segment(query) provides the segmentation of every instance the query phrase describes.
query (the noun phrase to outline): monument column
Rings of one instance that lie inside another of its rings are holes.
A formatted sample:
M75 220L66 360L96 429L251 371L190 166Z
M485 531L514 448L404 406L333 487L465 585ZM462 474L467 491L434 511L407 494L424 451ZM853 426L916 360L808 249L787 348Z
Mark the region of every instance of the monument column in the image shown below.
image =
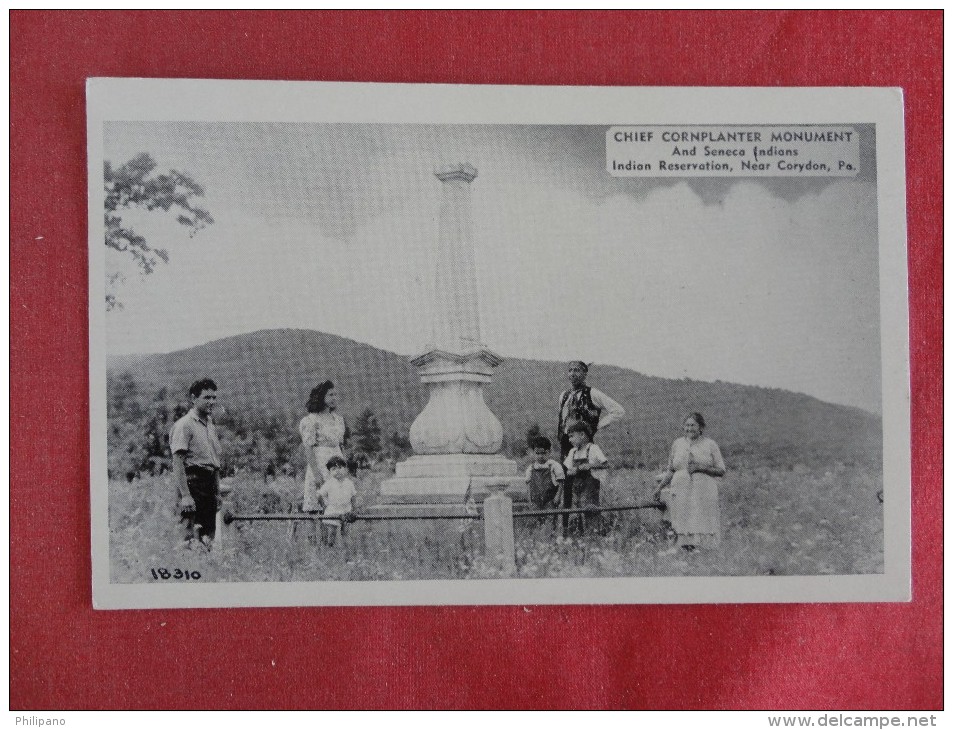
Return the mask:
M469 184L477 177L477 169L466 163L444 166L434 173L443 185L436 269L435 308L431 343L412 361L430 390L429 402L410 427L410 439L415 455L397 465L395 477L382 483L381 492L385 502L410 505L457 504L482 501L491 489L503 490L516 500L526 500L526 485L517 474L516 463L499 455L503 437L501 424L485 403L483 389L492 382L492 371L502 360L481 341Z
M447 350L461 352L480 346L479 313L474 252L470 184L477 177L477 170L468 163L439 168L434 174L443 184L439 223L439 237L437 254L435 300L435 317L433 325L433 344Z

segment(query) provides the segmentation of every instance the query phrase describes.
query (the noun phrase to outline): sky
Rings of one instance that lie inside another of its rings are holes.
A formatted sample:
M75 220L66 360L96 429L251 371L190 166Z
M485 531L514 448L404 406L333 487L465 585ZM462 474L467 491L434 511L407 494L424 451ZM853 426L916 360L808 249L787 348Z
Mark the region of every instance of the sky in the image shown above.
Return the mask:
M214 123L111 123L105 125L105 159L117 165L147 151L160 167L185 172L206 189L201 203L216 221L193 237L168 214L128 211L123 221L170 254L148 277L137 274L123 254L107 251L107 271L126 274L117 292L123 308L106 313L108 353L167 352L237 334L271 328L305 328L337 334L407 355L418 354L430 337L441 186L433 169L448 162L467 162L479 169L471 189L482 340L500 355L556 360L581 359L599 364L619 365L653 376L718 380L787 389L880 413L881 408L878 240L872 130L861 129L861 174L854 178L621 179L605 173L605 127L575 126Z

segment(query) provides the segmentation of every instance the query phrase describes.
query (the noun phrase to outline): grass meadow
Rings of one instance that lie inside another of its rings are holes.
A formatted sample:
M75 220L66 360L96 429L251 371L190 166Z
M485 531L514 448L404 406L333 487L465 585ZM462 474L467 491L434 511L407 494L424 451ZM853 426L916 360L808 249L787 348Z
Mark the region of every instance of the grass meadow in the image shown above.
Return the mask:
M720 484L722 543L717 550L688 554L676 548L657 509L605 514L609 529L606 535L563 538L549 520L517 519L515 525L517 578L565 578L631 576L795 576L881 573L883 569L883 508L877 497L883 481L878 473L860 468L837 465L821 470L798 466L791 470L764 467L730 471ZM110 483L109 505L111 582L117 583L153 582L152 569L199 571L203 582L447 579L496 578L496 572L483 558L483 526L480 520L356 522L344 540L332 548L310 543L305 523L294 534L284 522L238 522L233 544L223 551L188 551L181 546L173 508L176 502L169 474ZM226 506L236 513L271 513L291 511L300 502L302 483L288 476L266 481L251 475L234 477ZM652 494L653 472L622 468L612 473L603 488L603 506L648 500ZM360 472L358 479L359 508L378 503L380 482L392 473L382 467Z

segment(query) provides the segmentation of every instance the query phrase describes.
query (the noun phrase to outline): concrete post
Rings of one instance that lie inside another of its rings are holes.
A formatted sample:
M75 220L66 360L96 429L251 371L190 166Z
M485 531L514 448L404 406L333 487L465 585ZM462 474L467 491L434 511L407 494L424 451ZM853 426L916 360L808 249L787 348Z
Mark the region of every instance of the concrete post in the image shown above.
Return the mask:
M512 500L501 491L490 495L483 501L486 558L505 575L513 575L516 569L515 560L515 547L514 538Z
M212 545L212 549L217 552L234 547L236 523L224 519L229 512L227 501L233 489L232 479L222 479L219 483L219 502L215 518L215 539Z
M224 550L229 542L228 537L225 533L226 527L224 519L224 512L222 508L218 508L215 517L215 539L212 545L212 549L217 552Z

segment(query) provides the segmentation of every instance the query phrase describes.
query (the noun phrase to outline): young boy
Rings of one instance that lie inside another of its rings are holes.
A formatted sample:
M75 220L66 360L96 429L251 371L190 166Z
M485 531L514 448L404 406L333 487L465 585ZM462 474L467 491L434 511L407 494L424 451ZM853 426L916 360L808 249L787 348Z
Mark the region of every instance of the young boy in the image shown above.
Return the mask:
M587 423L581 421L572 424L568 430L568 436L572 447L564 462L567 476L571 481L574 508L598 507L600 502L600 488L609 462L599 446L591 442L592 433ZM600 512L584 513L581 525L583 531L587 526L597 532L601 531Z
M342 517L339 519L322 521L321 525L322 543L329 546L333 546L339 532L343 535L343 526L342 521L350 518L356 510L356 489L354 483L349 477L347 462L342 457L334 455L325 463L330 474L321 486L318 492L319 501L324 507L323 516L328 517Z
M552 445L549 439L544 436L536 436L530 443L535 459L528 467L525 474L525 480L529 486L531 504L537 509L558 508L560 504L562 491L565 479L565 474L561 465L556 461L549 458Z

